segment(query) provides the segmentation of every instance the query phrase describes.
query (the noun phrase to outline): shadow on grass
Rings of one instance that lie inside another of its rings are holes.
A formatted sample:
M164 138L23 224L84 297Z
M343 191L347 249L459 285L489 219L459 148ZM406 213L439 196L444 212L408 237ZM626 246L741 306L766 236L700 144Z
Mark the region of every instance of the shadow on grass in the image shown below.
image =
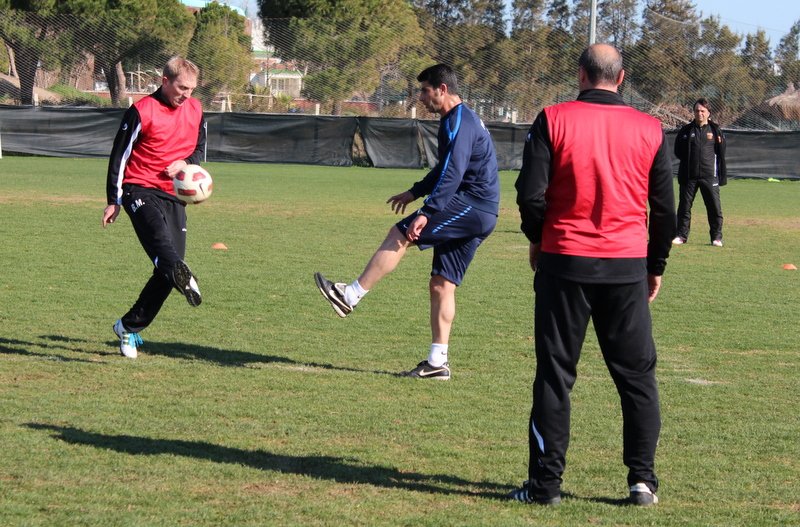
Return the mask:
M502 498L505 494L503 485L490 482L472 482L453 476L437 474L429 475L403 471L397 468L365 464L354 458L326 456L298 456L272 453L262 450L245 450L218 445L206 442L169 439L157 439L138 436L101 434L66 426L59 426L41 423L26 423L26 427L36 430L44 430L52 432L55 438L74 445L85 445L133 455L176 455L215 462L242 465L260 470L301 475L348 484L366 484L388 488L449 495L455 494L493 499Z
M284 356L268 355L192 344L168 342L160 342L148 340L140 349L143 354L156 355L187 360L199 360L215 363L221 366L236 367L245 367L252 364L282 364L299 368L315 368L331 370L384 375L399 376L396 372L363 369L339 366L328 363L298 361ZM118 341L113 341L114 347L119 345Z
M77 351L66 346L53 346L46 344L12 339L8 339L0 337L0 354L16 355L66 362L79 362L96 364L98 361L66 357L58 354L50 353L39 353L29 350L32 348L56 348L71 351Z
M363 373L401 377L400 373L381 370L363 369L316 362L303 362L281 356L259 354L235 350L228 350L214 347L182 343L149 341L140 349L143 354L156 355L180 359L205 361L228 367L245 367L252 364L281 364L297 368L313 368L358 373ZM40 335L38 338L45 342L34 342L0 338L0 354L13 354L69 362L97 363L97 361L66 357L49 353L38 353L28 350L32 348L58 349L67 351L93 354L118 355L119 340L106 341L109 349L106 353L77 347L76 344L91 342L87 340L57 335ZM17 347L29 349L17 349Z
M581 497L573 495L572 496L573 499L580 500L609 505L624 507L632 506L630 500L627 498L594 497Z

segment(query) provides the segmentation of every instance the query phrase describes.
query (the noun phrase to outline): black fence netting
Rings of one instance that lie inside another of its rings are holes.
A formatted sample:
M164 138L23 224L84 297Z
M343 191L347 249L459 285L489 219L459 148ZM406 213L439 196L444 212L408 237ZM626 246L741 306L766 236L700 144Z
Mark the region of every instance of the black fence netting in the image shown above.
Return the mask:
M351 166L354 162L354 143L357 133L361 136L370 166L385 168L417 168L436 165L438 121L388 118L344 117L208 112L206 116L208 123L207 161L310 164L332 166ZM118 109L0 106L0 148L4 154L21 154L66 157L108 157L124 109ZM760 132L728 130L727 166L730 178L755 178L800 179L800 132ZM520 169L525 139L529 125L504 123L486 123L495 143L499 167L504 170ZM671 144L674 140L675 130L666 134Z

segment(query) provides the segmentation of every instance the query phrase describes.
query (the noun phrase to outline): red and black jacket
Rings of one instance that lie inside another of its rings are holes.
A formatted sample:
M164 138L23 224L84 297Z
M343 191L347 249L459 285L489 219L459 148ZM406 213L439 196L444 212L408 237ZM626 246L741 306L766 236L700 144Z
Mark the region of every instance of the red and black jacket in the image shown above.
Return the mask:
M156 92L142 99L129 108L125 113L115 138L109 161L107 180L107 204L121 204L122 185L131 184L146 188L156 189L174 196L172 181L163 170L173 162L182 159L191 164L198 164L203 161L206 142L206 127L201 104L197 99L189 98L179 107L174 107L163 97L160 87Z
M582 91L577 100L545 108L534 122L526 140L522 166L516 185L523 232L531 242L541 244L540 268L574 281L605 283L622 283L640 280L648 274L663 275L675 230L675 214L670 151L659 121L626 105L618 94L607 90Z

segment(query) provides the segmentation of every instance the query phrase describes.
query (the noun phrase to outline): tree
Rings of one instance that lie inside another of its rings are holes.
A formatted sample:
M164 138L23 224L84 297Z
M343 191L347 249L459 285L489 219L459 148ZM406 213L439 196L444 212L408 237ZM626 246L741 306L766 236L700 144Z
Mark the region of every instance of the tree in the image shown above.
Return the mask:
M252 64L250 39L245 32L245 19L227 6L212 2L197 13L197 25L193 36L189 44L189 59L197 63L201 68L197 96L208 105L219 92L244 89L248 82Z
M753 82L741 57L737 52L742 39L727 26L720 23L719 18L709 17L701 22L701 35L698 41L698 46L691 73L694 80L695 94L686 94L684 101L688 106L697 94L703 94L715 103L715 114L720 121L731 122L747 108L759 103L764 98L765 84Z
M291 19L306 19L312 16L318 8L326 4L328 0L258 0L259 15L265 29L265 43L274 46L278 55L284 58L291 58L299 34L291 23Z
M70 30L60 22L58 15L69 12L68 6L55 0L32 0L24 1L0 0L0 36L10 50L9 59L13 61L12 68L16 70L20 85L20 102L24 105L32 105L36 73L40 63L44 62L59 66L62 59L60 53L70 48L69 44L59 44L59 41L69 37Z
M569 4L567 0L551 0L547 13L547 18L548 24L551 28L559 30L566 31L571 27L571 21L572 15Z
M791 82L796 87L800 86L800 19L791 26L789 33L782 37L776 50L775 57L775 61L780 70L781 79L785 87Z
M100 69L105 77L112 105L119 106L125 95L125 82L124 73L121 63L123 57L140 39L140 25L149 26L156 15L156 0L128 0L110 5L106 0L88 0L80 5L79 12L83 20L81 31L87 37L83 44L94 57L96 68Z
M551 60L550 81L559 86L558 91L563 93L565 97L575 91L575 80L577 69L578 50L586 46L588 33L584 31L574 34L572 25L573 15L567 0L552 0L547 13L548 29L545 42Z
M669 101L680 101L693 89L691 75L693 50L696 49L699 30L698 17L691 2L687 0L651 0L645 5L640 39L633 48L626 68L628 81L650 101L657 104Z
M589 35L591 8L591 0L574 0L573 4L572 15L570 23L571 29L577 43L583 48L589 44Z
M495 34L494 40L500 40L504 37L506 32L505 14L505 4L503 0L473 0L471 8L472 16L468 18L467 22L472 24L484 26L492 29Z
M81 46L95 57L95 64L104 74L113 106L119 106L125 96L125 82L123 60L137 61L146 56L151 63L146 66L160 69L168 56L184 53L194 25L193 17L178 0L74 0L75 11L81 18L80 32L83 36Z
M534 32L544 26L544 22L543 18L544 14L545 0L513 0L512 9L511 32L512 38L517 38L520 33L526 31Z
M382 73L383 78L398 91L403 91L405 95L405 111L416 105L418 101L415 92L417 85L416 76L425 68L437 62L431 56L429 47L424 39L420 38L407 42L403 42L396 61L388 64ZM434 34L433 30L428 31L424 28L431 26L432 22L430 18L426 18L426 13L421 9L414 7L420 34Z
M53 71L68 61L85 60L85 54L90 53L105 74L112 101L117 105L124 93L125 80L120 62L127 56L174 41L179 32L175 30L189 15L178 0L34 0L25 2L0 0L0 11L4 12L0 20L0 35L12 51L20 80L20 97L23 104L31 104L36 71L39 64Z
M755 34L746 34L744 47L741 54L744 64L749 68L751 77L755 79L762 79L769 78L773 72L773 64L772 53L770 47L770 42L763 29L759 29Z
M518 120L531 123L541 108L554 102L560 92L560 86L551 82L552 59L547 50L547 38L550 32L548 28L541 26L534 30L517 30L514 37L499 44L504 56L515 61L514 65L503 63L500 82L505 83L509 106L518 112Z
M470 13L470 5L469 0L413 0L412 3L415 8L418 8L430 14L435 26L453 26L463 23L465 19Z
M508 39L503 36L498 37L493 27L482 25L470 25L463 27L463 32L469 35L472 42L477 45L471 58L465 58L460 67L461 95L470 100L475 105L480 104L479 114L483 113L483 109L487 110L491 115L497 115L499 110L510 105L508 90L509 80L517 66L517 58L509 54L507 45Z
M153 25L144 30L139 40L125 55L124 60L129 63L136 61L145 63L154 62L153 66L161 67L171 57L175 55L188 56L188 45L197 24L195 19L180 0L156 0L157 4L156 18Z
M341 114L341 103L357 91L371 93L380 83L382 71L386 65L397 62L402 46L422 44L422 33L410 5L404 0L296 0L287 3L274 0L260 0L260 11L270 42L283 59L300 61L306 65L305 92L311 98L329 104L334 115ZM264 16L290 16L288 22L278 22Z
M599 41L603 41L611 44L624 53L634 45L634 39L639 26L637 22L637 12L638 0L598 0L598 8L597 31Z

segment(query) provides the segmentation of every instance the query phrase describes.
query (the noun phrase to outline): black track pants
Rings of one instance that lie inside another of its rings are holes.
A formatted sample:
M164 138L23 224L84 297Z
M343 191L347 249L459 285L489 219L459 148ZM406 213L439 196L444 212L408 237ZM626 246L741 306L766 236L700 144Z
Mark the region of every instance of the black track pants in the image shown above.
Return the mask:
M153 273L130 310L122 318L122 323L129 331L138 332L150 325L160 310L173 288L172 275L176 262L184 258L186 243L186 221L185 206L180 203L166 199L150 191L136 187L126 187L122 200L122 205L130 218L134 229L141 244L154 266Z
M535 342L537 366L533 387L533 403L529 432L530 459L529 474L531 489L536 497L547 498L559 495L565 464L570 432L570 393L576 380L576 369L589 320L592 319L604 359L620 396L623 420L623 461L629 469L628 485L643 481L655 491L659 485L654 470L654 458L661 425L658 392L655 374L656 352L652 336L647 284L646 280L631 284L583 284L563 279L539 270L535 276Z
M677 216L677 236L688 240L691 224L691 210L698 190L700 190L707 213L710 241L722 240L722 233L723 219L720 196L720 190L717 177L701 179L691 179L685 184L679 185L679 200Z

